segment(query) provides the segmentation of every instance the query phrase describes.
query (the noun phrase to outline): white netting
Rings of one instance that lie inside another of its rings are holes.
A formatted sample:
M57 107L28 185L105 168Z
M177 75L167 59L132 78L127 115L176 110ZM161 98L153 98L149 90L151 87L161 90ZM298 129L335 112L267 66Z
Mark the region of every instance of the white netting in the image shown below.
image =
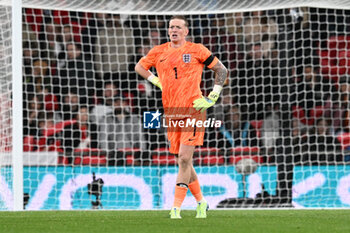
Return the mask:
M175 157L168 152L165 129L145 129L143 124L148 111L162 110L160 91L135 73L134 68L141 57L146 55L151 48L167 41L167 26L171 14L185 14L190 22L190 33L188 40L205 45L231 71L229 80L218 103L208 111L208 116L223 121L223 127L207 129L204 146L195 151L194 162L204 194L211 207L295 206L300 207L349 207L350 160L348 148L350 144L348 96L350 92L350 39L347 35L350 30L349 1L310 1L307 6L301 1L184 1L168 4L157 1L37 1L23 1L23 54L24 124L24 192L29 199L25 209L86 209L95 208L116 209L167 209L171 207L176 174ZM9 77L9 44L1 41L1 45L6 44L1 64L2 77L1 122L11 122L6 113L10 110ZM204 96L210 92L214 84L213 72L205 68L201 87ZM1 123L1 134L10 139L10 128ZM193 197L187 197L184 204L185 209L195 205ZM11 171L1 168L1 175ZM7 34L2 26L1 35ZM8 185L10 177L2 183Z
M11 100L11 52L11 8L2 6L0 8L0 157L0 205L0 209L7 209L12 204L11 187L12 173L10 168L9 170L9 165L11 165L11 159L8 153L11 151L12 139L12 123Z

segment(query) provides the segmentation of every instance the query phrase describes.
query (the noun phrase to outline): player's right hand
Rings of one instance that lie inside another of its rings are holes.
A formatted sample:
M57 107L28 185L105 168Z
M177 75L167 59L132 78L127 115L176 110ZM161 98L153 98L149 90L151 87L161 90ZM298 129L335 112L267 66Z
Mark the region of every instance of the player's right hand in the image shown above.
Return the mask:
M156 86L162 90L162 86L159 78L158 77L153 75L153 76L148 78L148 79L152 84Z

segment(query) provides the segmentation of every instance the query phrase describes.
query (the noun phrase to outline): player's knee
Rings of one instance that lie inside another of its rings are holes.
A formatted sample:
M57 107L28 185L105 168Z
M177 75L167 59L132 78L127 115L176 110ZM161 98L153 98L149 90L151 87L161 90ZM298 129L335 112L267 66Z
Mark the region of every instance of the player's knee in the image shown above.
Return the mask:
M179 154L178 161L179 166L189 166L191 164L192 160L193 159L189 156Z

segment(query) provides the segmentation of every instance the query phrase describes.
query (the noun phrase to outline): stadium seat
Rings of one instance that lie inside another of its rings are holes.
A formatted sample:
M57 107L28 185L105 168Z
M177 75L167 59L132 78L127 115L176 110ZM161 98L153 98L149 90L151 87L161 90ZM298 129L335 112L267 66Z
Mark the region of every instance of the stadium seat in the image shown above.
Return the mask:
M69 160L66 156L62 155L59 155L57 159L58 166L59 165L69 165Z
M236 147L231 149L231 154L234 155L245 155L258 154L260 150L259 147Z
M43 24L43 10L41 9L34 9L28 8L24 10L26 11L25 12L26 18L25 20L26 22L31 28L34 32L40 32Z
M61 142L59 140L55 140L53 144L49 145L46 146L46 151L54 151L58 152L63 153L64 151L61 146Z
M337 136L337 140L341 143L342 148L345 149L349 147L350 145L350 133L343 133Z
M231 153L228 163L230 164L234 164L238 162L240 160L244 158L251 158L258 163L262 163L263 161L263 157L259 155L260 150L259 147L238 147L231 149Z
M74 164L77 165L105 165L107 164L107 160L106 156L83 156L81 157L76 157L74 160Z
M195 149L194 154L195 156L210 155L216 155L220 153L220 149L213 147L198 147L196 148Z
M175 155L152 155L152 164L155 165L176 165L176 160Z
M80 149L80 148L74 150L74 164L77 165L105 165L107 164L107 160L106 153L96 148L86 148ZM63 156L59 156L58 160L58 164L68 165L69 164L69 160L68 156L64 155Z
M152 164L157 166L160 165L176 165L176 159L175 155L171 154L170 153L168 148L160 148L156 149L151 152Z
M85 153L85 154L89 153L93 153L95 154L101 152L101 150L97 148L78 148L74 150L74 152L79 153Z
M29 135L29 136L24 137L23 142L23 151L26 152L34 151L37 145L36 141L34 137L34 136Z
M241 156L234 156L230 157L229 162L231 164L235 164L239 161L243 159L252 159L256 162L259 163L263 163L263 157L258 155L245 155Z
M74 150L74 164L77 165L106 165L107 161L106 152L101 150L97 148L85 148L81 149L79 148ZM58 158L58 164L64 165L68 165L70 164L69 160L70 160L68 156L65 155L63 151L61 151L61 155Z
M339 76L347 73L350 74L350 69L348 69L350 66L350 54L348 50L350 49L350 36L338 35L340 36L331 36L329 39L328 37L327 46L324 50L323 48L319 51L321 67L321 73L328 75L333 79L339 77ZM333 80L336 81L338 80Z
M197 147L194 152L193 163L196 165L223 165L225 162L224 156L220 153L220 149L213 147Z
M261 130L260 130L263 124L263 120L254 120L250 121L251 126L256 130L256 134L259 139L261 136Z
M294 118L299 119L299 121L305 125L313 125L316 120L317 122L317 118L321 117L324 113L325 111L325 107L323 106L317 106L309 111L309 116L307 117L304 109L298 106L292 106L292 114Z
M225 164L225 160L224 156L220 155L203 155L205 156L201 156L195 157L193 159L193 163L196 165L223 165Z
M139 148L120 148L122 149L118 149L118 151L126 153L132 153L139 152L142 150Z
M56 96L52 94L46 94L44 100L45 108L47 111L51 111L58 110L59 106L57 96Z
M126 165L134 165L135 161L134 156L132 155L126 155Z
M122 148L117 150L118 155L117 158L119 159L121 157L125 160L125 164L128 165L135 165L136 159L136 158L140 157L141 153L141 149L139 148Z
M55 134L60 132L66 127L69 125L73 124L77 121L75 120L68 120L60 122L59 122L54 125L53 127L47 128L47 129L43 131L43 136L47 137Z
M164 147L160 148L158 148L153 150L153 152L158 153L170 153L168 148Z

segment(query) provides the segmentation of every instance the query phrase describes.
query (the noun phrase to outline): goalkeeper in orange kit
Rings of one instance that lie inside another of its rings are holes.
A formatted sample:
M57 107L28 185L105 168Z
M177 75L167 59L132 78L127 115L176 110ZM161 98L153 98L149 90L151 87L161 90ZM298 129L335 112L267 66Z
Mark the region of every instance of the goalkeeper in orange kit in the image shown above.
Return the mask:
M168 109L188 109L192 116L197 119L203 119L205 110L214 105L218 99L223 86L228 74L226 67L203 45L186 41L186 37L189 33L188 22L184 16L173 16L169 23L168 34L171 41L155 47L139 61L135 68L136 72L162 90L162 101L166 114ZM173 219L181 218L180 211L181 206L189 188L197 202L197 218L207 218L208 203L203 197L197 175L192 164L192 159L195 147L203 145L204 133L204 129L199 129L195 126L184 129L178 126L174 129L168 131L168 139L170 142L170 152L176 154L179 168L176 182L174 203L169 216ZM200 88L201 79L204 66L206 66L215 72L215 84L212 90L207 97L203 97ZM167 114L167 120L182 120L175 115ZM156 68L159 77L157 77L149 71L152 66Z

